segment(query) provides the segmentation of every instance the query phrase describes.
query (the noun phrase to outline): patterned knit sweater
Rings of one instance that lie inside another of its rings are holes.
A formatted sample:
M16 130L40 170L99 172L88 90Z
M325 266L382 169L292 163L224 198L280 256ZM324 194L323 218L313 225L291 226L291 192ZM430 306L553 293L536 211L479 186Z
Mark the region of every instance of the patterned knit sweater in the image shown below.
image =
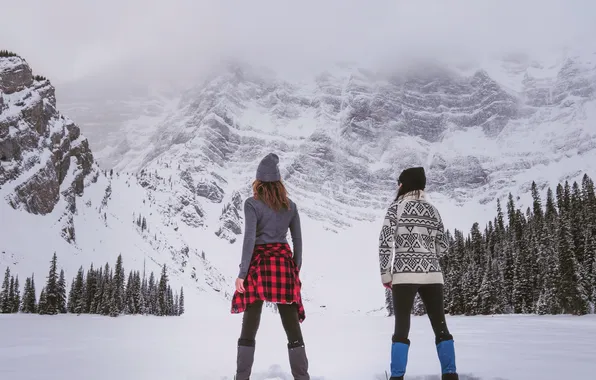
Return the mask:
M388 209L383 224L379 239L379 255L381 279L383 283L402 284L408 284L444 283L438 259L448 250L448 243L444 233L444 228L441 217L437 209L426 200L424 192L420 191L419 199L415 193L408 193L392 203Z

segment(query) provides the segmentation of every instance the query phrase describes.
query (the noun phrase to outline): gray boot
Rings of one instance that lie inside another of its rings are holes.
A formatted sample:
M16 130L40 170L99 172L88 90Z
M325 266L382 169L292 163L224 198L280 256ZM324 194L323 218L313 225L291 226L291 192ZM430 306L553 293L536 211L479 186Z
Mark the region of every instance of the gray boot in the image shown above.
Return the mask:
M292 374L295 380L310 380L310 377L308 373L308 361L304 345L301 345L297 347L288 347L289 359Z
M239 345L237 349L237 366L235 380L249 380L250 378L252 367L254 360L255 346L245 346Z

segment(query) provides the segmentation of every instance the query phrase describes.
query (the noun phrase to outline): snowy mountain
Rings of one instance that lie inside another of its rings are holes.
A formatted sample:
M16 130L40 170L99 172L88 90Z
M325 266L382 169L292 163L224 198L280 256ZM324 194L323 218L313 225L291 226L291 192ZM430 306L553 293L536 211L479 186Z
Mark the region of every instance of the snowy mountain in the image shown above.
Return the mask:
M527 198L531 181L536 179L541 189L567 179L579 179L584 172L593 173L596 154L596 62L594 54L569 54L540 62L519 56L465 66L424 62L390 72L345 65L335 67L308 80L291 81L273 71L235 62L225 66L202 83L176 97L170 92L163 102L164 106L149 119L142 111L119 125L117 143L98 137L96 144L103 146L100 163L119 171L168 173L174 182L194 190L202 206L229 202L234 191L246 196L259 159L273 149L280 155L284 178L293 197L302 204L304 213L337 232L359 221L375 221L394 193L396 175L409 165L424 165L427 169L431 196L446 209L446 220L451 227L469 229L472 222L492 218L495 198L504 200L509 192ZM99 117L65 102L64 108L86 128L96 131L86 120ZM146 101L129 99L119 107L148 108L155 100L148 94Z
M73 278L80 266L87 267L93 262L97 268L107 261L113 264L120 253L128 269L153 271L158 272L164 263L176 288L184 285L191 295L219 299L226 293L229 282L202 252L185 245L174 222L162 217L155 205L151 194L143 186L157 178L140 179L124 173L108 175L97 166L87 141L73 121L61 114L56 108L55 91L49 80L32 74L32 70L23 58L16 56L1 56L0 62L0 267L8 266L23 278L34 272L40 279L45 277L52 254L57 252L59 265L65 269L68 278ZM136 223L141 217L145 224Z
M379 291L376 245L380 220L395 191L395 177L407 165L424 165L428 171L430 196L438 205L449 228L469 229L474 221L485 222L494 217L495 200L513 192L520 207L530 204L529 186L534 179L542 189L567 179L580 179L585 172L593 176L596 159L596 66L591 56L569 56L549 64L519 58L471 67L427 64L392 72L367 70L353 66L338 66L308 80L291 81L269 70L236 63L224 66L202 83L183 92L156 90L147 85L136 92L96 92L92 98L65 96L60 105L92 137L93 156L73 122L56 112L50 82L30 80L30 69L21 58L2 58L2 81L12 88L2 92L2 114L0 118L0 152L8 151L21 139L35 139L22 157L38 157L33 166L12 153L3 160L0 187L2 219L2 261L26 271L45 272L52 251L57 251L71 274L90 261L112 261L122 252L126 267L167 264L178 282L194 288L194 297L213 297L225 312L238 267L243 228L242 200L249 194L257 163L270 150L280 154L282 174L292 197L298 203L303 222L305 259L303 269L304 297L310 311L370 312L383 309L384 295ZM336 289L345 273L360 274L362 279ZM192 300L193 292L185 290L188 311L203 304ZM36 120L31 110L42 103L48 115ZM64 157L72 157L69 175L58 175L63 165ZM349 296L356 293L369 295L355 304ZM38 174L43 162L51 174ZM57 185L50 200L45 189ZM19 193L22 183L29 191Z

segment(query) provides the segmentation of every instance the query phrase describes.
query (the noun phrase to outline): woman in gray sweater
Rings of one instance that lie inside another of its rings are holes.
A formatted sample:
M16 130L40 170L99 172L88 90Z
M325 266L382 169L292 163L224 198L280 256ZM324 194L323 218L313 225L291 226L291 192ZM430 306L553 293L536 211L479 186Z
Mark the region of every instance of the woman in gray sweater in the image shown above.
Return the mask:
M232 301L231 313L244 313L241 332L238 342L236 380L249 380L254 359L255 347L255 339L260 322L260 318L264 301L276 303L288 341L287 347L292 374L295 380L309 380L308 365L300 324L305 319L305 315L301 297L301 283L299 276L302 260L302 248L300 218L296 204L289 199L281 178L278 166L279 158L274 154L268 154L259 164L253 186L253 195L244 202L245 227L243 248L236 288ZM286 236L289 229L294 249L289 246Z

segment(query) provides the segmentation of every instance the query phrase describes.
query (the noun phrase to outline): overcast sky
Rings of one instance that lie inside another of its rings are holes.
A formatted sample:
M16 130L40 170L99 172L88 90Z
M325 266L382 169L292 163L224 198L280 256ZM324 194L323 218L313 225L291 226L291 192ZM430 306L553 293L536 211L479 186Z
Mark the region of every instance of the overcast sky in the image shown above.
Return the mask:
M334 61L347 60L386 64L413 56L431 56L437 58L448 55L477 57L502 51L519 51L533 54L569 44L593 43L596 35L596 0L586 0L302 0L298 1L262 0L1 0L0 48L8 48L24 56L38 73L48 76L55 82L68 81L128 60L144 61L140 68L166 76L170 73L195 72L223 58L233 56L250 62L280 67L323 67Z

